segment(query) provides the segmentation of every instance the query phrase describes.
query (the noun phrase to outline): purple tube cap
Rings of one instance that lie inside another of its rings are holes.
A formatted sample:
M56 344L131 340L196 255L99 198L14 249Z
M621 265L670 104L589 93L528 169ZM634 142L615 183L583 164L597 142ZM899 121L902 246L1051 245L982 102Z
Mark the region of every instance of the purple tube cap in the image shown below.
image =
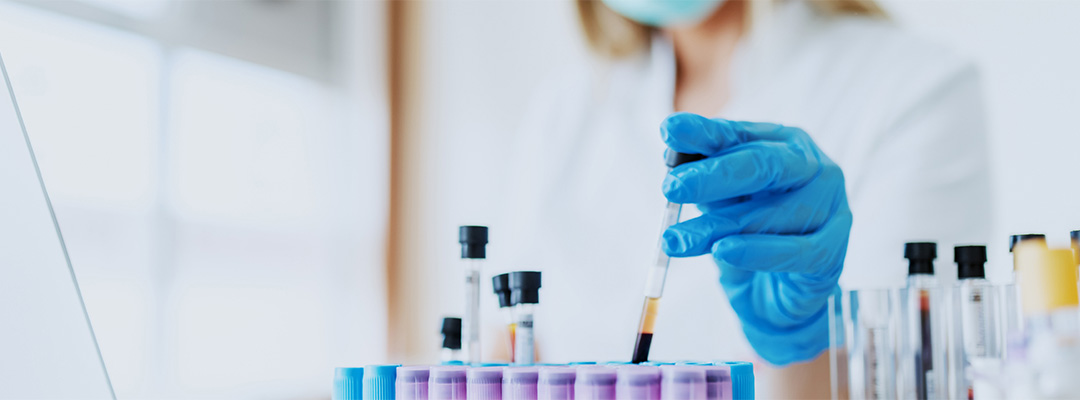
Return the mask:
M436 366L429 369L429 383L434 384L466 383L466 372L467 368L463 366Z
M670 382L677 383L697 383L704 384L706 381L706 375L703 366L682 366L666 365L660 367L661 373L664 383Z
M503 367L477 367L475 368L469 368L467 372L467 379L469 384L494 384L501 385L503 377Z
M539 368L533 367L509 367L503 370L503 384L531 384L535 385L538 381L539 375Z
M573 385L575 382L577 372L575 368L569 367L563 367L553 366L551 367L540 367L538 374L538 383L544 385Z
M421 382L426 383L429 378L429 369L432 367L426 366L402 366L397 368L397 376L396 378L399 383L419 383Z
M705 399L707 394L705 372L702 366L661 366L662 383L661 388L662 399L678 399L682 400Z
M613 367L589 365L583 366L577 368L577 372L576 383L586 385L614 385L617 378L617 370Z
M617 381L619 385L637 386L660 385L661 373L659 367L634 365L618 366L617 373Z

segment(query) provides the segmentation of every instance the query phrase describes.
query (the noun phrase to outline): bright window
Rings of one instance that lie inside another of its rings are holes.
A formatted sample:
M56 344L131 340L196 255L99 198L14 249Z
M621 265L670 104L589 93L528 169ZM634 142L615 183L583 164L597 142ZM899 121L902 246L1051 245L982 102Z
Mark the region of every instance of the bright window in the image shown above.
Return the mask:
M340 85L328 76L306 76L252 60L255 51L269 59L290 60L290 49L243 47L244 57L200 49L196 43L218 41L197 28L185 33L171 1L139 2L96 0L79 2L0 3L0 51L6 63L118 397L312 398L328 396L334 366L382 361L385 340L385 304L382 283L386 168L380 144L386 143L382 98L372 101L370 89L358 94L355 75ZM253 11L235 15L251 26L264 14L280 20L290 15L270 2L222 2L233 12L248 6ZM309 24L317 33L296 36L320 38L333 34L331 27ZM156 28L153 18L172 19L174 24ZM378 70L352 69L353 75L380 74ZM323 70L341 69L330 56ZM329 1L303 7L340 7ZM346 39L380 41L379 36ZM199 37L190 44L177 37ZM372 44L352 48L377 49Z

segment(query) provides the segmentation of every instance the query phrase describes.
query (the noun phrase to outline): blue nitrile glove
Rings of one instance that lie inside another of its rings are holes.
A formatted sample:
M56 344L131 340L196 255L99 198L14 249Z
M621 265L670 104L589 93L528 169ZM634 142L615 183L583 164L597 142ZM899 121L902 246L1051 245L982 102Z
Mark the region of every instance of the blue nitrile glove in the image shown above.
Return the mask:
M690 257L711 252L720 269L722 285L750 343L761 357L772 364L781 365L812 359L828 347L827 298L837 290L845 256L852 219L846 196L844 178L840 167L828 158L803 130L774 124L730 121L677 112L666 119L661 128L664 141L674 151L707 155L706 159L681 165L673 169L664 180L663 193L672 202L697 204L704 215L675 225L664 232L664 250L672 257Z

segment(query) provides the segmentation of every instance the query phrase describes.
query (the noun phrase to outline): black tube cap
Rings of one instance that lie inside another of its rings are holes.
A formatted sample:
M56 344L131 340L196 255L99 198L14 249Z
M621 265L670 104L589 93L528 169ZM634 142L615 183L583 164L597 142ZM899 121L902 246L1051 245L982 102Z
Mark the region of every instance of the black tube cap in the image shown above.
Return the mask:
M459 242L462 245L461 258L468 259L486 259L486 245L488 242L488 227L484 226L459 226Z
M707 158L706 155L685 153L681 153L668 149L665 154L665 163L667 167L672 168L689 162L698 161Z
M1080 241L1080 230L1072 230L1074 231L1070 231L1070 237L1071 241L1075 242Z
M1009 248L1009 252L1012 252L1015 246L1019 243L1023 241L1036 239L1040 239L1045 240L1046 236L1043 234L1021 234L1017 235L1011 235L1010 238Z
M505 273L494 276L492 280L493 291L497 295L499 303L499 307L503 308L511 306L511 290L509 282L509 273Z
M513 305L522 304L539 304L539 298L538 291L541 286L541 272L535 271L519 271L509 273L509 283L511 290L511 302Z
M985 272L984 265L987 260L986 246L977 245L975 246L958 246L954 247L954 260L958 266L958 279L981 278L985 278Z
M454 350L458 350L461 349L461 333L462 327L460 318L452 317L443 318L441 333L444 335L442 347Z
M936 258L936 243L930 242L910 242L905 244L905 253L904 257L909 260L909 275L920 274L934 274L933 260Z

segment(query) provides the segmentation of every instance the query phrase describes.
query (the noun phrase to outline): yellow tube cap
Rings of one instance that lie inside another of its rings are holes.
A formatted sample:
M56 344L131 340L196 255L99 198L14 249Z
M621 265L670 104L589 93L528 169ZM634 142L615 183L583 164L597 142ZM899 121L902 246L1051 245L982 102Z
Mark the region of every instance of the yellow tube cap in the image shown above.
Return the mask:
M1077 272L1072 249L1047 249L1029 248L1022 252L1015 253L1017 270L1019 276L1023 308L1026 315L1035 315L1046 314L1063 307L1076 307L1078 303Z

